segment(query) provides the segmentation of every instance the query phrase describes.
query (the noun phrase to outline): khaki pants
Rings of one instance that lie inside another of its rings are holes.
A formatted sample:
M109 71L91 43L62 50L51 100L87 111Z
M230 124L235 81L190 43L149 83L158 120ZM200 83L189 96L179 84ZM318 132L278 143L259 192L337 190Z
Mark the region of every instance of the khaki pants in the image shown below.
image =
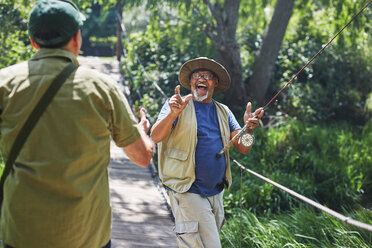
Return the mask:
M170 202L173 214L175 218L175 225L174 230L176 234L179 248L220 248L221 246L219 234L224 223L223 192L211 197L203 197L198 194L190 193L179 193L169 190L167 192L170 199Z

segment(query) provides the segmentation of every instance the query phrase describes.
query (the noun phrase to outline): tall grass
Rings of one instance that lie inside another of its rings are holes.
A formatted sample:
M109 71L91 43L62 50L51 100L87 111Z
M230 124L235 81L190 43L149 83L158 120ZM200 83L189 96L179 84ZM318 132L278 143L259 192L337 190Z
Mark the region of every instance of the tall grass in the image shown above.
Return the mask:
M230 218L223 228L223 234L221 237L223 247L240 247L253 248L281 248L285 247L338 248L372 248L372 233L346 224L326 214L316 212L309 208L302 207L298 209L293 209L291 213L272 214L258 217L250 211L243 210L240 219L240 209L233 209L234 217ZM364 210L356 217L363 221L371 223L372 217L372 212Z

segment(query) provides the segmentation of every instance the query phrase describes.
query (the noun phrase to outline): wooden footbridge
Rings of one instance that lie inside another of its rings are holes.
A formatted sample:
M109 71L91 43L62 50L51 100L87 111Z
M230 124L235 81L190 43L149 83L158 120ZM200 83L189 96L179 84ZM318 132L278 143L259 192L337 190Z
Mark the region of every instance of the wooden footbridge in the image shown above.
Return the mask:
M165 191L158 181L154 167L152 164L147 168L143 168L131 163L123 150L111 142L111 159L109 167L110 193L111 197L112 217L112 234L111 236L113 248L120 248L173 247L177 247L175 234L173 232L173 222L167 202ZM86 67L95 69L109 75L120 83L121 78L119 70L119 66L116 60L101 59L96 57L79 57L78 59L81 65Z

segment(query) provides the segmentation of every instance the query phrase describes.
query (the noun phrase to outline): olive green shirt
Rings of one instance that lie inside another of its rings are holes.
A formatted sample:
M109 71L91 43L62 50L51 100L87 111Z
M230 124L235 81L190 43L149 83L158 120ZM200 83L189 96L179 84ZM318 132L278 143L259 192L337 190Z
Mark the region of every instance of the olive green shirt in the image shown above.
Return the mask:
M140 137L136 121L124 96L115 82L107 76L90 69L79 67L65 82L39 120L22 149L4 185L4 200L1 213L1 232L4 243L17 248L49 247L58 248L96 248L104 246L110 240L111 212L109 197L108 173L107 169L110 159L110 135L119 147L128 146ZM40 49L30 61L11 66L0 70L0 147L2 155L5 160L18 133L29 115L43 94L62 69L70 63L79 63L72 53L59 49Z

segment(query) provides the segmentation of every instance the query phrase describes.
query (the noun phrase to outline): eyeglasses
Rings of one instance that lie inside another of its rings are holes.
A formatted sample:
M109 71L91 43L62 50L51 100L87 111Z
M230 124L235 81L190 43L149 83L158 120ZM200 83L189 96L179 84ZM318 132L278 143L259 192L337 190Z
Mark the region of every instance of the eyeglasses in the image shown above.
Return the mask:
M198 72L196 72L192 74L192 78L195 79L199 79L203 77L205 80L209 80L213 79L213 74L211 73L202 74Z

